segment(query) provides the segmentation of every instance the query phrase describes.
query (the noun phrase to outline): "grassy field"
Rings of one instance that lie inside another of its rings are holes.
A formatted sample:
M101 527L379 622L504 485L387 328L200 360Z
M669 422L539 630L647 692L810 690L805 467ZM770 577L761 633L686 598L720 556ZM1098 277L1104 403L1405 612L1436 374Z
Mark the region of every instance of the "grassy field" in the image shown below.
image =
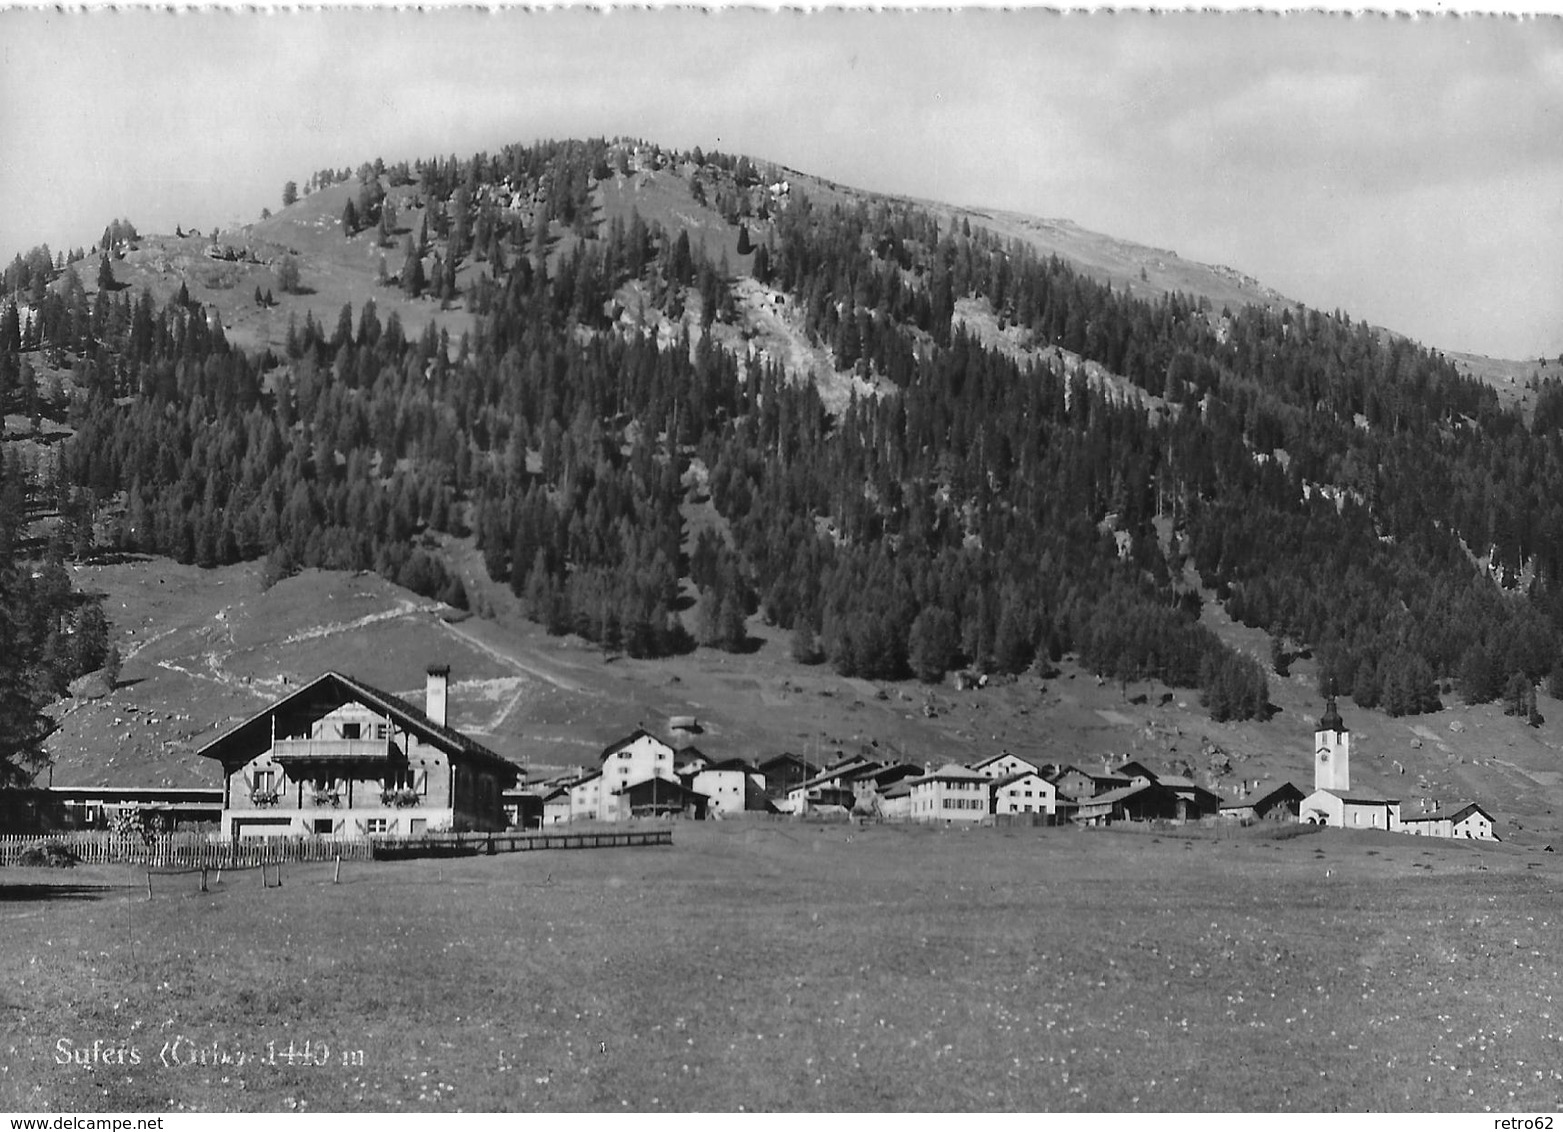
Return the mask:
M1502 1110L1556 1109L1563 1090L1556 1011L1563 1006L1555 940L1563 909L1556 858L1515 849L1336 831L1280 838L1249 830L1219 838L1142 830L974 830L733 823L677 826L671 849L555 852L452 861L346 866L336 887L327 865L291 868L281 889L262 890L258 873L231 874L205 895L192 877L160 878L152 901L129 870L0 870L9 946L0 951L0 1109L395 1110L569 1109ZM95 1041L140 1064L60 1064ZM182 1061L214 1049L230 1063L161 1065L165 1042ZM106 887L50 891L53 882Z

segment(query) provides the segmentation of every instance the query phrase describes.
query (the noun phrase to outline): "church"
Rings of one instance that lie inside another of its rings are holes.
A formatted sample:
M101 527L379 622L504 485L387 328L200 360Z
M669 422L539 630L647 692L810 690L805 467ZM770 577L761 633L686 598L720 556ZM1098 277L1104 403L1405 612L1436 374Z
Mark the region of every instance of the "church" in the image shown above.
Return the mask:
M1350 829L1378 829L1397 832L1402 830L1400 800L1385 798L1369 791L1351 789L1350 779L1350 734L1339 714L1335 699L1332 695L1316 728L1314 747L1315 790L1303 799L1299 807L1299 821Z

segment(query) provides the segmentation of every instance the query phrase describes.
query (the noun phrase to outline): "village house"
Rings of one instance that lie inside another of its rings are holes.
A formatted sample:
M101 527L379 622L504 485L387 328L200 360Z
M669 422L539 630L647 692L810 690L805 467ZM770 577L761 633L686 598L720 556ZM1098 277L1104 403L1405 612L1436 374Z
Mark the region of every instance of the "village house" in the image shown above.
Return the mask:
M708 757L695 746L691 745L676 750L674 764L675 776L680 778L696 773L709 765L712 760Z
M568 799L568 811L565 820L599 820L603 815L603 774L601 770L594 770L584 774L564 788ZM547 812L547 805L545 801L545 816Z
M860 808L871 808L883 799L886 792L901 782L921 776L926 768L908 763L893 763L866 767L852 773L844 778L844 784L850 786L853 792L855 804Z
M990 787L991 795L990 812L995 815L1034 813L1056 816L1058 799L1056 785L1046 780L1037 770L1027 770L993 780ZM973 768L982 773L981 767Z
M618 790L613 797L615 821L645 818L666 818L681 817L704 821L709 815L710 797L689 788L675 780L668 780L658 776L651 776Z
M1000 779L1027 772L1040 772L1041 768L1036 764L1006 751L982 760L972 765L972 769L985 776L994 779Z
M572 820L598 820L611 822L625 820L632 816L631 807L621 795L628 788L653 779L677 786L673 748L643 729L637 729L629 735L607 746L601 754L599 770L580 779L572 789Z
M1082 801L1099 794L1132 785L1129 777L1111 773L1092 774L1072 765L1066 765L1059 768L1050 779L1060 792Z
M765 778L768 796L775 802L783 801L791 791L817 773L819 768L800 756L785 752L760 763L756 769Z
M449 668L428 668L424 711L400 698L337 672L327 672L207 744L196 753L219 762L223 770L222 833L228 837L311 836L349 838L378 835L417 836L428 832L502 830L507 826L501 795L518 780L518 767L446 724Z
M1297 821L1304 795L1299 788L1287 781L1256 797L1222 803L1219 813L1222 818L1246 825L1259 821Z
M733 758L714 763L702 759L700 768L680 777L682 782L694 792L709 798L709 814L713 817L724 817L749 811L762 811L774 810L765 792L765 777L741 759Z
M542 823L545 827L569 822L571 818L571 791L569 785L561 785L553 788L543 796L543 810Z
M1494 820L1478 803L1470 803L1454 810L1403 818L1401 824L1404 832L1412 835L1499 841L1493 830Z
M788 792L786 798L777 808L783 813L802 814L814 811L834 812L851 810L856 800L856 794L850 782L853 778L863 773L881 769L883 764L863 756L849 756L836 761Z
M887 789L880 799L880 816L886 821L900 821L909 819L911 815L911 793L915 779L905 779Z
M1197 821L1218 811L1220 800L1218 795L1189 783L1187 779L1173 778L1171 783L1160 781L1141 781L1086 798L1080 798L1074 820L1079 824L1095 825L1126 821L1163 821L1178 824Z
M951 763L920 777L905 780L909 787L906 818L913 821L930 822L942 821L975 824L982 822L989 816L989 793L991 780L972 769Z

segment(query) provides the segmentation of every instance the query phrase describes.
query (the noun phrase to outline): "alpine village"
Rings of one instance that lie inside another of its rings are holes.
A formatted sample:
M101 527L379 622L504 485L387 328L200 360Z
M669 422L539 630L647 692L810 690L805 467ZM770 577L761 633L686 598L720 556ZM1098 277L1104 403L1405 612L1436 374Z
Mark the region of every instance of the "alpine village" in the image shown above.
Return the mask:
M92 247L16 254L0 290L0 869L15 893L51 891L64 865L130 897L46 904L44 912L167 943L169 957L112 947L29 920L82 986L110 987L84 1044L132 1012L221 1044L182 995L237 963L225 1004L280 1031L305 1018L370 1051L310 1080L201 1064L201 1093L167 1075L58 1076L38 1095L0 1082L0 1104L141 1107L846 1107L1327 1107L1354 1054L1316 1053L1331 1075L1264 1069L1289 1091L1225 1092L1213 1069L1282 1033L1381 1036L1368 994L1393 995L1397 1010L1471 1018L1453 974L1541 954L1522 915L1563 825L1563 357L1495 373L1339 311L1308 309L1244 275L1057 222L862 191L755 157L600 138L517 144L467 157L375 158L290 181L253 223L152 235L115 218ZM1416 1046L1340 1104L1447 1108L1466 1096ZM1519 1098L1556 1097L1553 1060L1514 1070ZM871 990L903 968L930 982L921 998ZM977 1018L933 985L948 976L989 1004ZM937 1066L959 1055L985 1063L966 1092ZM648 977L617 998L607 955ZM47 982L36 993L72 1018L75 990ZM1349 1025L1330 1007L1334 990L1365 1012ZM403 1032L432 1009L444 1028ZM440 1062L436 1039L468 1043ZM396 957L423 957L410 983Z

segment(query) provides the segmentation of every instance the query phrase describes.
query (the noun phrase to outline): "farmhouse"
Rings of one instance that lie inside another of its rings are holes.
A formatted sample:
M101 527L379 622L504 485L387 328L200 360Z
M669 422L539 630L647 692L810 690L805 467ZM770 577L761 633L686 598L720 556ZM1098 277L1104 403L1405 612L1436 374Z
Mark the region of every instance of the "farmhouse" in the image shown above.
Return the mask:
M818 768L799 756L784 752L758 764L757 771L764 776L768 795L775 801L784 799L790 791L805 782L817 772Z
M1036 764L1006 751L973 764L972 769L985 776L994 779L1000 779L1027 772L1038 772L1041 768Z
M1403 832L1415 835L1451 838L1486 840L1499 840L1493 832L1494 819L1478 803L1471 803L1452 811L1444 811L1402 819Z
M927 822L937 821L979 823L988 817L990 780L974 770L952 763L918 778L906 779L909 789L906 817L911 820Z
M1026 813L1057 814L1058 789L1035 770L1026 770L993 780L990 787L991 797L990 812L996 815Z
M1222 804L1220 808L1220 817L1244 824L1250 824L1257 821L1293 821L1297 819L1304 796L1301 790L1288 781L1280 784L1259 797L1239 800Z
M691 745L679 749L676 753L675 764L675 776L682 777L699 772L713 761L696 747Z
M1142 781L1079 800L1075 821L1080 824L1109 824L1120 821L1165 821L1177 823L1196 821L1217 811L1220 797L1183 779L1174 778L1169 781Z
M1074 798L1083 800L1096 795L1128 786L1132 784L1129 777L1111 773L1091 774L1075 766L1067 765L1061 767L1051 776L1051 780L1060 791Z
M630 816L613 796L630 787L654 778L678 785L674 769L674 751L670 746L643 729L638 729L629 735L605 748L601 756L600 777L595 779L595 802L592 814L574 813L575 817L589 816L608 821L621 820Z
M515 785L519 772L515 765L445 724L449 668L440 665L427 670L425 710L419 711L401 698L334 671L329 671L217 738L196 753L219 762L223 770L222 832L230 838L302 835L351 838L373 835L419 835L431 831L503 830L506 825L501 793Z
M631 818L682 817L703 820L708 816L710 798L673 780L667 780L659 776L652 776L634 783L616 792L611 815L605 820L627 820Z
M880 769L882 764L862 756L848 756L832 764L788 792L785 801L778 807L782 812L800 814L816 810L851 809L857 796L850 782L854 777Z
M710 816L721 817L748 811L774 811L773 807L765 795L765 777L741 759L734 758L717 762L703 761L699 769L681 777L682 783L696 793L709 799Z

